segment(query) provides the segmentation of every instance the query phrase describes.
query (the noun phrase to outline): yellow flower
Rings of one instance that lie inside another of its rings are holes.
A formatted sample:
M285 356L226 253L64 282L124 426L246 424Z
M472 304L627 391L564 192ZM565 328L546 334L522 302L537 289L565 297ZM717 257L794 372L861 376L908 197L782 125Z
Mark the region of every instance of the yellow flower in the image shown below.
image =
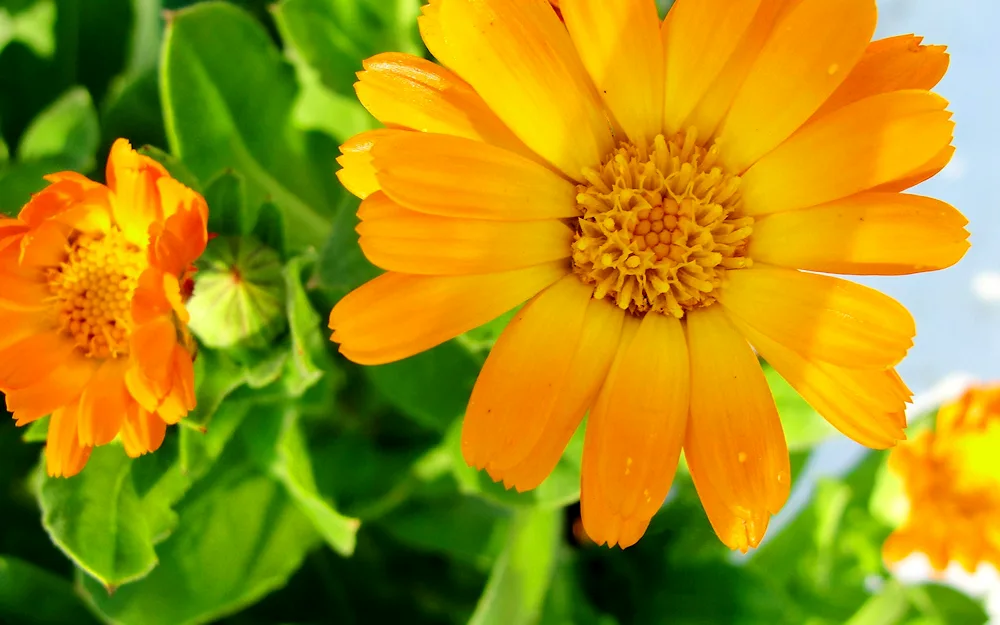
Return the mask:
M679 0L661 25L653 1L560 0L563 23L546 0L433 0L419 21L424 41L443 66L403 54L382 54L367 60L356 87L361 102L388 128L360 134L342 146L340 180L360 198L360 243L369 260L388 272L349 294L331 311L330 326L344 356L362 364L378 364L405 358L474 328L529 299L500 338L480 374L464 422L462 446L466 461L518 490L534 488L548 475L588 410L581 493L584 526L595 542L627 546L637 542L670 489L682 448L712 525L726 545L743 550L757 545L789 490L789 459L781 425L753 347L838 429L868 446L885 448L904 438L904 405L911 395L893 369L913 343L914 321L899 303L869 288L818 273L902 274L939 269L956 263L968 248L964 217L944 202L899 192L936 173L950 160L953 124L944 99L930 92L948 67L945 51L910 35L869 43L876 21L875 0Z
M183 301L190 292L192 264L207 245L207 208L202 197L173 179L160 164L136 153L124 139L112 145L104 186L69 171L48 176L51 185L33 197L16 219L0 219L0 385L17 425L24 425L51 413L46 451L47 471L52 476L72 476L84 468L93 446L106 444L120 435L127 454L134 457L159 448L167 425L178 422L195 406L193 371L194 344L186 327L188 318Z
M936 569L944 572L949 562L955 561L972 573L980 563L989 563L1000 569L1000 386L970 389L962 398L939 411L935 430L922 432L915 439L892 449L888 467L902 479L909 505L908 519L887 539L883 547L884 557L891 565L914 553L924 553Z

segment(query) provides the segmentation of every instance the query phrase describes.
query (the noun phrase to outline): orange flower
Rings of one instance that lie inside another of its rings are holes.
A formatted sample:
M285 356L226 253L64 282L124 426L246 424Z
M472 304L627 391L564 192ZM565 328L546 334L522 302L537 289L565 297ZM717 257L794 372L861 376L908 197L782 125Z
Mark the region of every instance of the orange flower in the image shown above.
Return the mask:
M990 563L1000 569L1000 386L970 389L962 398L939 411L935 431L923 431L917 438L892 450L888 466L903 482L909 505L908 518L886 541L883 547L884 558L892 565L915 553L924 553L936 569L944 572L949 562L955 561L972 573L980 563Z
M367 60L356 87L361 102L388 128L360 134L342 146L340 180L361 199L360 245L369 259L388 272L346 296L332 311L329 324L344 356L362 364L378 364L405 358L474 328L529 299L499 340L482 370L464 421L462 448L467 461L518 491L533 488L546 478L588 410L581 493L584 526L595 542L629 546L639 539L669 490L682 448L713 527L726 545L743 550L756 545L789 492L789 458L779 418L752 346L843 433L871 447L887 448L904 437L904 405L911 395L893 369L913 343L914 322L903 306L874 290L819 273L904 274L939 269L956 263L968 248L965 218L945 202L899 192L938 172L950 159L953 124L944 99L930 92L948 68L945 51L907 35L870 43L876 20L875 0L679 0L661 25L653 1L560 0L564 25L546 0L431 0L420 20L423 39L443 66L403 54L382 54Z
M0 385L17 425L24 425L51 413L46 451L48 473L53 476L71 476L83 469L93 446L107 444L119 435L128 454L134 457L159 448L167 425L179 422L195 405L192 359L195 347L186 326L188 318L183 302L193 263L206 247L207 208L202 197L175 180L157 162L136 153L125 139L116 141L109 156L106 187L71 171L49 175L50 185L31 199L16 219L0 219Z

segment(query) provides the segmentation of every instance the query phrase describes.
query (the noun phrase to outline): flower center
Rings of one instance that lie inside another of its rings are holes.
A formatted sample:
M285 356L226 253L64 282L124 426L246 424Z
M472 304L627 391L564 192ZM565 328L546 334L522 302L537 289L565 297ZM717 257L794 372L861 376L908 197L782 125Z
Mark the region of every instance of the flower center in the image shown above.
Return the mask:
M70 239L67 259L58 267L48 268L47 275L49 288L57 302L61 329L71 336L88 357L105 358L127 354L129 333L131 325L130 307L133 294L144 266L144 256L138 247L128 242L119 230L113 229L106 234L98 236L78 234Z
M657 135L651 148L624 143L604 159L600 167L583 171L588 184L578 186L577 204L583 216L578 220L572 258L575 271L585 283L595 285L595 298L611 297L622 308L639 315L654 311L682 318L686 312L712 304L726 270L750 267L752 262L747 255L748 239L752 231L753 218L741 215L740 179L717 166L719 151L716 144L707 149L696 144L697 132L693 128L668 139Z

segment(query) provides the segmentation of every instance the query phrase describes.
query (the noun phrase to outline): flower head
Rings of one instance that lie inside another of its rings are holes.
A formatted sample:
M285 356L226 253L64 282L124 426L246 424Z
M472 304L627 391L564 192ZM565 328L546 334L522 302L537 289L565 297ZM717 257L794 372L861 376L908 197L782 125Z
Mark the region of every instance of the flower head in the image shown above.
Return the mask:
M105 186L70 171L49 175L50 185L31 199L16 219L0 219L0 388L18 425L25 425L51 413L46 454L49 475L72 476L83 468L93 446L106 444L120 435L127 453L133 457L159 448L167 425L181 420L195 405L192 361L195 347L186 327L188 316L183 303L190 290L192 264L207 245L207 208L203 198L171 177L160 164L135 152L125 139L116 141L109 156Z
M1000 405L1000 387L971 388L963 397L939 410L935 430L921 432L915 439L893 449L889 458L889 468L902 480L909 505L907 519L884 543L883 552L887 562L896 563L914 553L924 553L936 570L943 571L953 560L972 573L983 562L1000 568Z
M583 524L595 542L628 546L638 540L667 495L682 449L713 527L726 545L744 550L756 545L789 492L789 458L779 418L757 358L759 353L839 430L870 447L887 448L904 438L904 407L911 395L894 370L913 342L914 322L902 305L871 289L824 274L902 274L939 269L957 262L968 248L964 217L942 201L901 192L940 170L950 159L953 122L943 99L930 92L948 68L945 50L908 35L870 43L876 20L875 0L678 0L661 23L653 1L560 0L557 11L545 0L431 0L419 22L424 41L443 66L402 54L382 54L367 60L356 87L361 102L388 128L360 134L342 146L340 180L363 200L358 230L365 255L388 272L349 294L331 311L330 324L343 355L362 364L377 364L405 358L480 325L527 300L494 347L475 386L464 422L462 444L465 460L519 491L535 487L548 475L588 410L581 493Z

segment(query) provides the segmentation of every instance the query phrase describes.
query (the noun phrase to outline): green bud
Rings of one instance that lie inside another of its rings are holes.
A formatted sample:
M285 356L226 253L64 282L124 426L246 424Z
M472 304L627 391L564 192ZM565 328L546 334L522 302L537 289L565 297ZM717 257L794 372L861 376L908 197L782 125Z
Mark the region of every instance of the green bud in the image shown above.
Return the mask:
M194 293L187 305L191 318L189 326L205 345L212 348L229 348L237 346L249 348L263 348L286 329L287 323L285 312L286 290L281 259L277 252L251 236L235 237L218 237L211 241L198 264Z

